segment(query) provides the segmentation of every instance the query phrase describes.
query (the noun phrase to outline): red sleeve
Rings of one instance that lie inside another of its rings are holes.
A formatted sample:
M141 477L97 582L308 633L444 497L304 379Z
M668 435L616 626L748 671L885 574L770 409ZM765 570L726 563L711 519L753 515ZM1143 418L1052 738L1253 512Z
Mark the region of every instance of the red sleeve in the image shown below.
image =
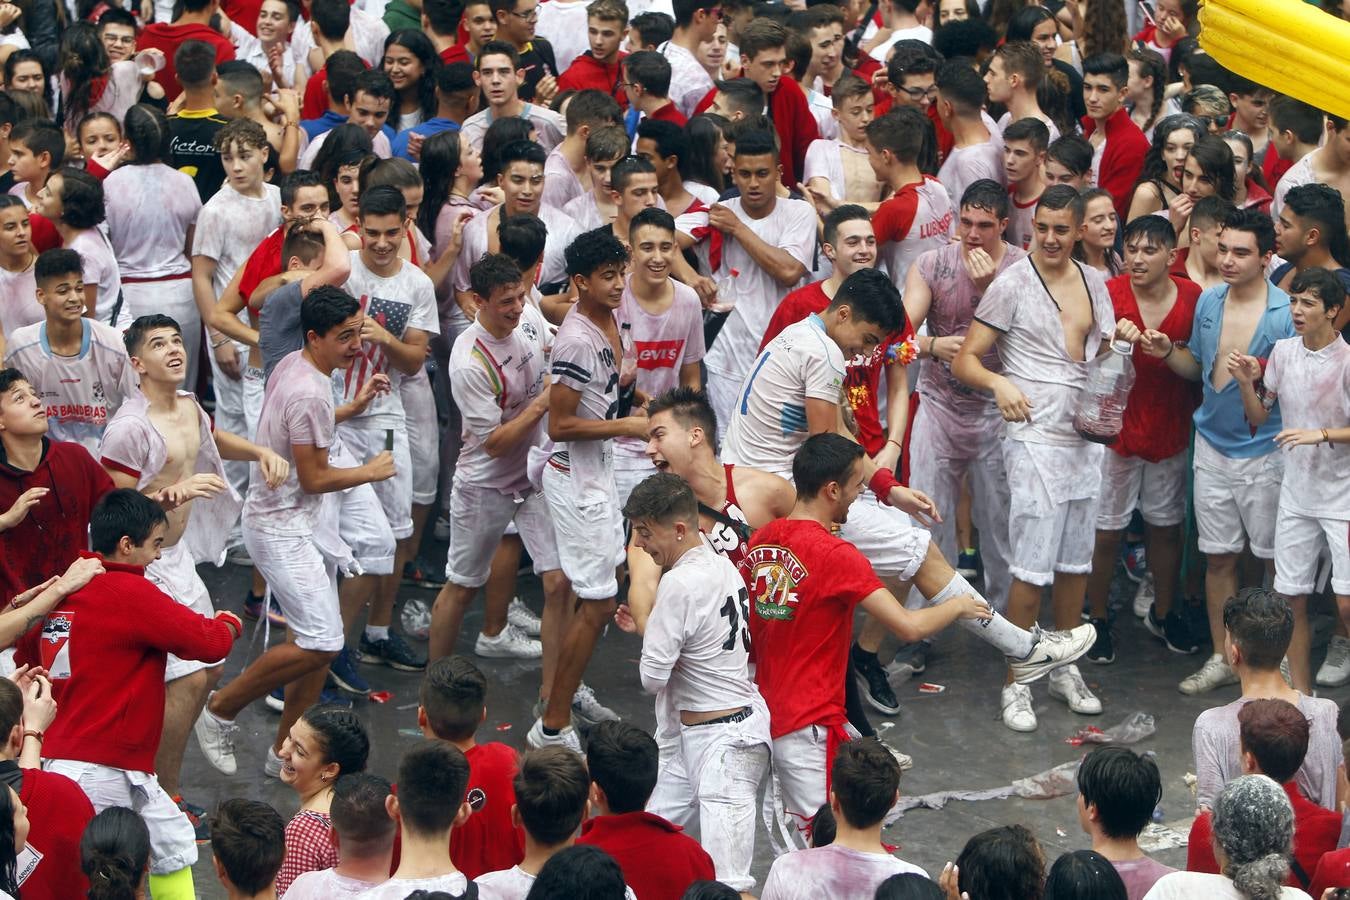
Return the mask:
M92 158L86 158L85 163L85 171L102 181L111 173Z
M326 77L326 67L321 67L318 71L311 75L305 86L301 114L302 119L315 119L321 117L328 107L328 100L324 84Z
M16 666L20 666L40 663L40 656L37 645L42 629L42 622L40 621L18 639L14 646L15 652L14 658ZM7 601L13 598L3 598Z
M60 248L63 243L61 236L51 221L39 213L29 213L31 231L30 240L34 248L40 253L52 249Z
M1350 861L1350 851L1342 850L1325 854L1320 860L1312 877L1309 893L1311 897L1320 898L1327 888L1350 886L1350 873L1347 866Z
M242 299L251 306L252 295L262 281L280 272L277 255L271 251L270 242L265 239L253 251L246 262L240 281L239 289Z
M217 34L214 42L216 49L216 60L217 64L228 61L232 61L236 58L234 45L227 37Z
M762 341L758 350L762 351L767 344L787 327L805 318L810 313L802 308L798 291L794 291L783 299L774 312L767 327Z
M697 114L707 112L711 106L715 97L717 90L715 86L697 103L694 112Z
M214 663L225 659L233 645L235 637L225 621L200 614L174 600L147 580L140 578L133 588L131 581L121 582L136 591L136 596L129 598L142 608L140 616L130 617L133 630L138 624L143 630L139 637L148 645L175 655L183 659Z
M1273 145L1269 145L1267 150L1262 168L1266 183L1273 190L1285 172L1292 166L1292 162L1279 156Z
M774 121L779 133L783 151L789 158L784 160L782 182L790 189L795 188L799 174L803 171L806 151L811 142L819 138L818 126L800 87L789 79L783 79L770 103L774 110ZM790 160L791 170L787 164Z
M1211 814L1206 812L1196 818L1190 832L1188 845L1186 871L1214 874L1218 874L1220 870L1211 844L1212 826Z
M873 216L872 223L878 244L901 241L908 235L916 214L918 205L918 194L912 190L903 190L901 193L882 203Z
M840 542L825 555L823 570L830 573L829 594L842 599L854 606L883 586L870 563L853 544Z

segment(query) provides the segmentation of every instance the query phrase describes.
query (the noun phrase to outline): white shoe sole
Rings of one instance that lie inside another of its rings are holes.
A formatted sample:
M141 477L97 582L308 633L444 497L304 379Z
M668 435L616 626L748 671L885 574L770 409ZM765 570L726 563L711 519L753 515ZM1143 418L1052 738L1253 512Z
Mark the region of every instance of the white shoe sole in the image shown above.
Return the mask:
M1052 681L1049 688L1050 697L1065 703L1073 713L1084 715L1097 715L1102 713L1102 705L1099 698L1093 697L1091 701L1080 700L1076 702L1068 696L1064 691L1058 690Z
M1073 639L1063 645L1062 656L1053 656L1039 647L1034 648L1030 658L1024 661L1008 660L1015 682L1021 684L1029 684L1039 679L1055 669L1074 662L1086 654L1096 641L1096 628L1089 623L1076 627L1068 632Z
M1314 681L1318 686L1327 687L1337 687L1342 686L1350 682L1350 670L1343 670L1334 677L1328 676L1324 677L1325 668L1319 670Z
M535 640L532 647L521 648L505 647L492 644L475 643L474 655L484 658L542 659L542 644Z
M210 714L204 709L194 724L194 732L203 755L212 766L223 774L228 775L233 775L237 773L237 762L233 757L226 761L217 760L205 749L210 736L206 732L211 726L204 723L204 717Z

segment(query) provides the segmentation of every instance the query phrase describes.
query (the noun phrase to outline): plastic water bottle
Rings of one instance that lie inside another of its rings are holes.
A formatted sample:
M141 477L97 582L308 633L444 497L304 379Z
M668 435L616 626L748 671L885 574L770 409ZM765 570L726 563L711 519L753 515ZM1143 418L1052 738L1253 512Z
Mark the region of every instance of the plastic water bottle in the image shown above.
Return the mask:
M1109 352L1098 357L1090 364L1087 381L1082 390L1074 417L1074 428L1081 437L1095 443L1110 444L1116 441L1123 426L1123 413L1136 376L1131 358L1133 346L1129 341L1113 340Z
M738 298L738 287L735 279L740 275L739 270L732 268L728 273L716 282L717 300L708 308L714 313L729 313L734 307Z

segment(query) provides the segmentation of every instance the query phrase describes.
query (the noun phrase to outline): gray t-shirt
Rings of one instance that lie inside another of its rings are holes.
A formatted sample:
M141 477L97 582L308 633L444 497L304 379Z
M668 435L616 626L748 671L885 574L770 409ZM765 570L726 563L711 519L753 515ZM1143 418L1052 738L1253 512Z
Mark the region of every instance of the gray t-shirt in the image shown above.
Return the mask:
M302 297L302 280L298 279L273 291L266 297L259 313L259 348L263 359L265 380L269 380L277 363L289 353L302 349L304 345L300 313Z

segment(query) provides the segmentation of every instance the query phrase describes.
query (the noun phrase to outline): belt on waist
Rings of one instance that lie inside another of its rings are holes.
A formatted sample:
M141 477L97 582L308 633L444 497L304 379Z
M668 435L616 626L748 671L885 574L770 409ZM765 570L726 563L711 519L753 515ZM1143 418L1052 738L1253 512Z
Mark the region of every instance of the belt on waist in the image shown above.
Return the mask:
M708 725L737 723L743 721L748 718L753 714L753 708L748 706L736 712L690 725L684 727L699 727Z

